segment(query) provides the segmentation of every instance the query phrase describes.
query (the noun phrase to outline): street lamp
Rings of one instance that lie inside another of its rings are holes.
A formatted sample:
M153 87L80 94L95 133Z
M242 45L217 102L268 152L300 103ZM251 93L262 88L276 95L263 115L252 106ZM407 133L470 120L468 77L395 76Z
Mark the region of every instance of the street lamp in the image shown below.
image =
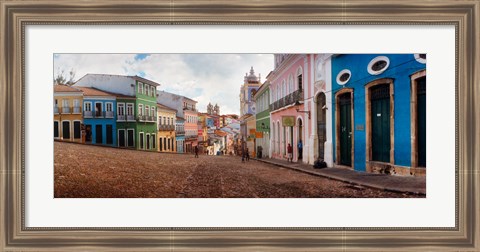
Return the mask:
M300 108L298 108L301 104L300 105L299 101L296 101L294 105L296 107L296 111L299 112L307 113L308 115L308 119L312 118L311 117L311 112L309 111L302 111L298 109Z

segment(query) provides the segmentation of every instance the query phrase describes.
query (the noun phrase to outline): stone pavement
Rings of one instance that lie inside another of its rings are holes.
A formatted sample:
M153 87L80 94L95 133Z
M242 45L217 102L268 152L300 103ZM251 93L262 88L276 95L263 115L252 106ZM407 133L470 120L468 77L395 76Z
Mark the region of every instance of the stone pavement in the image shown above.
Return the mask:
M388 191L404 193L409 193L421 195L426 195L426 176L409 176L391 175L370 173L355 171L344 168L332 168L314 169L312 165L293 162L293 163L282 160L267 158L258 159L258 158L253 159L262 162L294 170L312 175L325 177L345 182L356 185L364 186Z

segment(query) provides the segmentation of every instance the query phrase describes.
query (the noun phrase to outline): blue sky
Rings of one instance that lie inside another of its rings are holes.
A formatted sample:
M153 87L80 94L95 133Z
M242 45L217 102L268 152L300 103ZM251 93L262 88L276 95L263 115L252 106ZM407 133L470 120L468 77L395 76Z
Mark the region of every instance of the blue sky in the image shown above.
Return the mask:
M234 113L239 115L239 90L245 75L253 65L256 74L260 73L263 82L268 73L273 69L273 54L267 54L54 54L54 76L63 70L67 73L73 68L76 72L75 81L88 73L128 75L137 75L162 84L158 89L186 96L198 101L197 108L202 112L206 111L206 107L209 102L213 104L218 103L222 114Z

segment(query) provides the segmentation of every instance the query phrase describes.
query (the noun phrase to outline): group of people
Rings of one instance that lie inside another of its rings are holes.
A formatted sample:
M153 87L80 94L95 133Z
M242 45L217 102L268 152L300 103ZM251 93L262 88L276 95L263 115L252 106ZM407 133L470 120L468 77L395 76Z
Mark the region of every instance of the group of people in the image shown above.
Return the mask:
M293 162L293 148L290 143L287 146L287 161L289 162ZM302 140L299 140L298 145L297 143L298 153L299 153L298 158L299 160L303 158L302 153L303 155L303 147Z
M242 153L242 162L249 161L250 158L249 153L248 146Z
M290 143L287 146L287 161L289 162L293 162L293 148ZM299 160L303 158L303 145L302 140L299 140L298 145L297 143L298 153L298 158ZM249 161L250 157L248 148L244 148L246 149L242 152L242 162Z

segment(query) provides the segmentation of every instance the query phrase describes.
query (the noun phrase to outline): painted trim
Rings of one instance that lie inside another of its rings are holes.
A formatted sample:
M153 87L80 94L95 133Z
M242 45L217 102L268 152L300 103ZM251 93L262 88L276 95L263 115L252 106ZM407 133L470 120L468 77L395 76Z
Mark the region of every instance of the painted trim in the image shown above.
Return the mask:
M338 85L342 85L342 86L348 83L349 80L351 79L352 75L350 70L348 69L344 69L342 70L337 74L336 81ZM349 76L347 80L343 81L340 80L340 78L343 74L347 74L345 73L349 74Z
M427 60L420 57L420 54L416 53L415 55L414 53L414 57L416 61L422 64L426 64L426 62Z
M384 56L378 56L374 58L368 63L367 70L369 74L374 75L378 75L382 73L387 70L390 64L390 61L388 57ZM376 71L372 69L372 66L379 61L380 61L383 60L387 62L387 64L383 69Z
M410 105L411 119L410 117L411 123L411 167L413 170L409 173L414 176L415 169L420 168L418 167L417 136L418 123L417 118L417 81L419 78L426 77L426 70L422 70L415 73L410 76L411 83L410 86L411 90L410 95L411 93L410 100L411 100ZM419 167L424 169L427 167Z

